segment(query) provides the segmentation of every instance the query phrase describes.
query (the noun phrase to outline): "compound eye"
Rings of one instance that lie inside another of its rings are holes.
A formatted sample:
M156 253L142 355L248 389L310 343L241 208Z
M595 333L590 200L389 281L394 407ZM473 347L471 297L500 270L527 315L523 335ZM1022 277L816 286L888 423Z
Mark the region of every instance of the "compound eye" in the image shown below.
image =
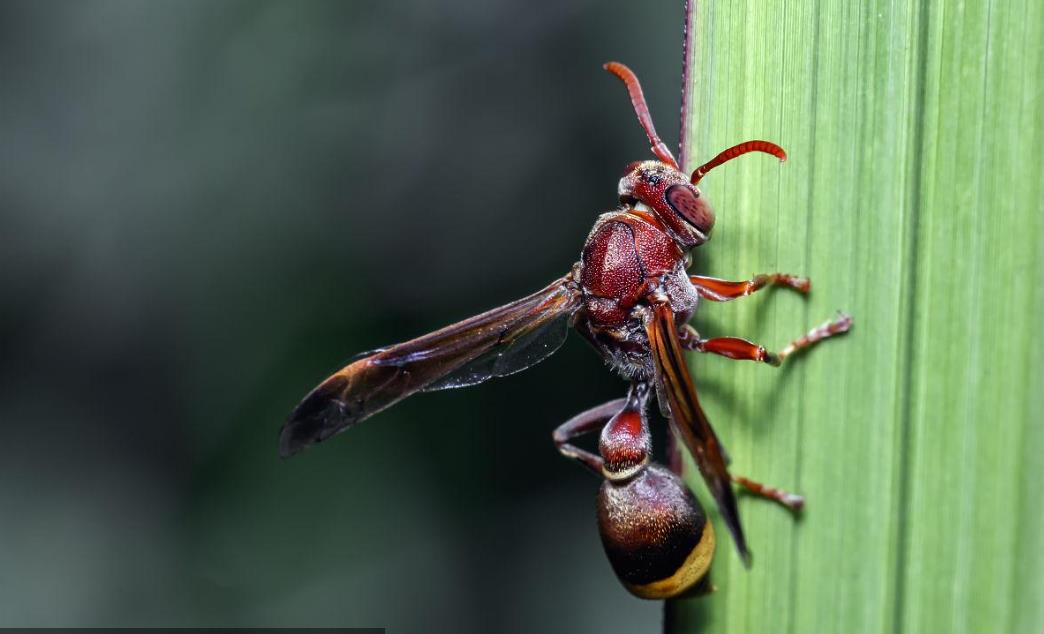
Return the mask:
M714 211L700 198L698 190L688 184L677 184L668 188L665 193L666 200L673 210L680 215L690 224L705 236L709 235L715 221Z

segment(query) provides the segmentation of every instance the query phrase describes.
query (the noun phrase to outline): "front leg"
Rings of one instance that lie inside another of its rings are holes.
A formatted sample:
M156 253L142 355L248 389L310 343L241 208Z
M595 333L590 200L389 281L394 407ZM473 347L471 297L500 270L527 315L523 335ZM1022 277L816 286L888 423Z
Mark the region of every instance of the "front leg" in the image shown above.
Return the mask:
M696 289L700 296L711 301L722 302L729 301L747 296L767 286L785 286L802 293L809 293L811 286L810 279L784 273L756 274L751 280L737 282L722 280L717 278L695 275L689 276L690 281Z

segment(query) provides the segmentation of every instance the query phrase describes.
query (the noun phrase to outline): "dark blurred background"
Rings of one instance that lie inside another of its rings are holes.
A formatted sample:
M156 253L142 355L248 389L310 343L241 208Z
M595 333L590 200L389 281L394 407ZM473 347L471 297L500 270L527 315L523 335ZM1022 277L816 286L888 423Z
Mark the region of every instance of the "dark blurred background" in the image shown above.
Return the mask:
M622 395L624 387L575 334L558 355L527 372L469 389L421 395L288 462L277 458L277 433L287 413L310 388L357 351L412 337L534 291L570 267L596 215L614 205L616 182L625 163L650 156L622 87L599 67L610 58L625 61L639 73L662 135L674 146L678 121L683 3L414 0L407 2L0 2L0 417L6 448L0 467L0 625L183 626L386 626L392 631L655 631L660 605L632 599L618 584L602 554L593 516L597 480L556 453L549 437L554 426L585 408Z

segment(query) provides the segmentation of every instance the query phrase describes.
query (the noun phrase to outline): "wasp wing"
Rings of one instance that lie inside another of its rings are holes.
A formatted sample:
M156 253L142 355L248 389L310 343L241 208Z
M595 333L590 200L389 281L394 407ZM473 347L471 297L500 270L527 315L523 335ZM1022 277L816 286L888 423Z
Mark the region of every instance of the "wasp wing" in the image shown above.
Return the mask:
M568 333L572 312L563 312L548 320L544 320L539 326L528 332L522 334L510 341L504 341L472 361L423 388L424 392L471 386L493 378L502 377L522 371L538 363L558 350L564 342Z
M304 398L291 414L281 432L279 453L286 458L315 443L320 442L354 425L418 391L462 387L522 370L539 362L554 352L564 340L570 317L580 305L580 292L564 276L537 292L516 301L412 340L364 354L325 380Z
M691 454L733 537L738 551L745 562L749 562L750 556L745 540L723 448L700 405L678 338L673 310L666 304L657 304L646 328L654 362L658 399L665 414Z

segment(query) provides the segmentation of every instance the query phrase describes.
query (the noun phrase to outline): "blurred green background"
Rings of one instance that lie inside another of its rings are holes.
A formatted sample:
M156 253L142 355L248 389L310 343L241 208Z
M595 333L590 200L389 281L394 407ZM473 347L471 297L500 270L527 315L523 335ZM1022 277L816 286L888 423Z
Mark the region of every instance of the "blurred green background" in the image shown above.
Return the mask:
M660 604L633 599L619 586L602 554L594 522L595 479L554 452L549 433L577 411L621 395L624 387L575 335L557 356L530 371L475 388L417 396L327 444L286 462L277 459L277 432L286 414L311 387L355 352L414 336L535 290L570 267L595 217L615 204L615 184L626 162L650 156L620 85L599 68L609 58L627 62L640 74L661 133L674 146L678 125L682 5L567 0L549 4L413 0L406 2L0 2L0 412L7 449L0 468L0 626L70 626L387 626L392 631L653 631Z

